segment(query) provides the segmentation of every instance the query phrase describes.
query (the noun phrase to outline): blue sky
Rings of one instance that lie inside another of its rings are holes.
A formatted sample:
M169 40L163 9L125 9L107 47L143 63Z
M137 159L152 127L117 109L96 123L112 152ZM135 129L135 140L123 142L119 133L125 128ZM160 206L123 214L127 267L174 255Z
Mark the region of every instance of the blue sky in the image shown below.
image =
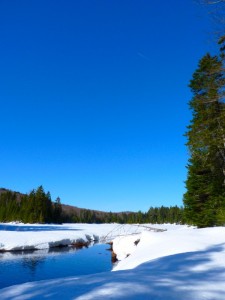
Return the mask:
M59 195L62 202L80 207L110 211L147 211L150 206L159 206L182 205L182 198L186 176L187 152L183 135L191 117L187 103L190 99L191 95L187 86L200 58L208 51L212 50L211 24L204 8L189 0L154 1L134 0L95 1L29 0L12 1L0 0L0 124L1 132L0 155L0 186L25 193L41 185L51 192L53 200Z

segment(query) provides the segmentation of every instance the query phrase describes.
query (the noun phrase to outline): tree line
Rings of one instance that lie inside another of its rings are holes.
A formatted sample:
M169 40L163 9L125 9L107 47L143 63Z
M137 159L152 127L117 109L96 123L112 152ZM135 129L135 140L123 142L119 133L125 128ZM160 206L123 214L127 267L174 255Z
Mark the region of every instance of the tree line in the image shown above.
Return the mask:
M173 206L168 207L162 206L160 207L154 207L156 208L151 207L146 213L140 211L136 212L123 212L119 213L107 212L101 212L101 213L91 210L81 209L80 213L75 213L69 217L64 214L64 222L91 223L109 223L132 224L141 224L148 223L155 224L172 223L181 224L185 223L183 211L183 207Z
M49 192L45 193L44 188L41 186L36 189L33 189L30 193L25 195L11 191L2 189L0 195L0 222L6 222L17 221L25 223L119 223L123 224L127 223L131 224L136 223L150 223L154 224L171 223L184 223L183 207L174 206L168 207L163 206L159 207L150 207L147 213L140 212L124 212L118 213L97 211L86 209L80 209L73 207L68 207L60 203L60 198L58 198L54 201L51 200L51 196Z
M0 221L3 222L18 221L26 223L60 223L62 215L62 209L60 201L60 198L58 198L53 202L52 202L50 193L48 191L46 194L42 186L39 186L36 190L32 190L29 194L22 195L22 194L7 190L3 191L0 195Z

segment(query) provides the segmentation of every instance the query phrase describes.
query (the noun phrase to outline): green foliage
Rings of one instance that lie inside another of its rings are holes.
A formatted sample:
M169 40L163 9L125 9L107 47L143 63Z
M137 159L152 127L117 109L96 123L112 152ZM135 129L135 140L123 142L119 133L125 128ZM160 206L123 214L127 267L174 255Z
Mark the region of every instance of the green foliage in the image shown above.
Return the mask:
M81 209L67 213L64 211L59 197L52 203L50 193L46 193L41 185L36 190L32 190L28 195L23 195L9 191L5 191L0 194L0 222L19 221L26 223L60 223L64 222L83 223L131 223L129 224L153 223L157 224L164 223L183 223L183 209L176 206L172 207L167 207L153 208L152 206L146 214L140 211L136 212L109 213L96 211L85 209ZM221 220L223 217L222 212L217 212L221 214Z
M20 197L14 192L9 191L5 192L0 195L0 221L3 222L16 221L20 221L26 223L49 223L51 222L60 223L62 210L61 207L60 200L57 199L56 203L52 204L50 193L45 193L43 187L41 186L36 189L37 190L32 190L28 195L24 195Z
M168 223L176 223L176 224L180 223L184 223L183 210L183 208L181 207L176 206L166 207L162 206L158 208L155 208L151 207L148 212L146 217L147 221L147 223L159 224Z
M184 195L185 218L188 223L203 227L225 224L224 220L225 198L225 176L225 149L224 145L225 141L225 108L223 100L225 82L223 64L221 57L206 54L200 61L197 69L194 73L190 85L193 97L189 104L193 114L193 118L186 134L188 140L187 143L190 153L190 157L188 167L188 175L186 183L187 192Z

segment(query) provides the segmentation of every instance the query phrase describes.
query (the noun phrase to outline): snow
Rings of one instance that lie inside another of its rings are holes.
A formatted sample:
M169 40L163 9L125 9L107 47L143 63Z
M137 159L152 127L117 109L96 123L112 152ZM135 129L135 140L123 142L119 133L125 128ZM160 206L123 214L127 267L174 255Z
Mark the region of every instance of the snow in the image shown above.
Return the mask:
M168 230L163 232L154 232L143 230L131 229L132 234L125 237L121 235L114 239L113 249L121 260L112 271L85 276L62 278L44 281L31 282L20 285L13 286L0 290L0 300L12 299L16 300L35 299L76 299L81 300L96 299L125 299L184 300L217 300L225 299L225 227L197 229L191 227L165 224L156 226ZM50 231L40 231L45 240L44 244L50 246L52 242L56 242L56 236L52 233L56 232L61 235L58 238L68 239L85 238L86 234L90 236L105 236L110 230L114 234L113 228L122 228L115 224L90 225L84 224L63 225L64 230ZM38 232L12 232L15 234L26 233L27 237L17 237L13 247L22 247L22 242L27 241L29 236L35 244L35 248L39 244L41 236L36 236ZM1 230L0 235L0 242L6 247L12 247L12 238L7 230L5 234ZM139 243L135 246L134 242L140 239ZM31 246L31 240L28 245Z
M114 228L115 228L115 224L104 224L104 226L96 224L73 224L53 225L27 224L16 224L17 231L6 230L0 231L0 251L12 251L21 250L46 249L59 246L60 245L64 246L74 244L79 242L84 243L94 241L98 241L105 235ZM13 224L7 223L9 224L1 224L4 229L3 225L7 230L11 225L11 227L16 226Z
M206 249L210 247L218 245L222 245L225 241L225 228L221 227L217 228L197 229L178 228L180 230L172 231L169 230L164 232L149 232L145 231L139 236L140 240L139 244L135 251L133 251L135 238L133 236L133 242L130 238L122 237L116 238L116 248L114 251L125 257L129 254L129 249L132 249L132 256L127 257L126 260L121 261L119 265L113 269L118 270L131 269L149 260L161 258L166 256L189 252L198 251ZM119 239L119 246L121 245L121 247L117 246L118 242Z

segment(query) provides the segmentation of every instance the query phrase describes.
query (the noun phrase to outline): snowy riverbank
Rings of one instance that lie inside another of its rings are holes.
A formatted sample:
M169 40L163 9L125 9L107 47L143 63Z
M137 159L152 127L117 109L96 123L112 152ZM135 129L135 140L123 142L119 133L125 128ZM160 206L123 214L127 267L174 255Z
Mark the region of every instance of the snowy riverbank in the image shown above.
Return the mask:
M20 224L8 223L0 223L0 251L36 250L52 248L54 247L71 245L79 243L83 244L88 243L93 241L98 242L104 241L109 242L116 237L116 236L142 232L145 228L134 225L108 224L73 224L53 225L49 224L45 225L39 224L26 224L18 223ZM153 227L156 225L150 225ZM175 225L169 225L172 227Z
M99 241L117 226L117 224L74 224L52 225L30 224L26 224L0 223L0 251L34 250L45 249L51 248L59 246L65 246L79 243L83 244L88 243L94 241L98 242ZM133 226L125 225L131 228Z
M63 278L52 280L32 282L7 288L0 290L1 299L41 299L45 298L50 299L76 299L81 300L96 299L153 299L170 300L175 299L192 300L208 300L223 299L225 294L225 227L200 229L189 228L185 226L178 226L164 225L168 230L164 232L152 232L144 231L140 233L126 237L119 236L114 241L114 250L121 260L114 269L114 272L107 272L86 276ZM78 224L72 224L71 228L79 227L82 234L88 233L93 235L104 236L118 225L112 224L94 225ZM136 246L133 242L140 240Z

